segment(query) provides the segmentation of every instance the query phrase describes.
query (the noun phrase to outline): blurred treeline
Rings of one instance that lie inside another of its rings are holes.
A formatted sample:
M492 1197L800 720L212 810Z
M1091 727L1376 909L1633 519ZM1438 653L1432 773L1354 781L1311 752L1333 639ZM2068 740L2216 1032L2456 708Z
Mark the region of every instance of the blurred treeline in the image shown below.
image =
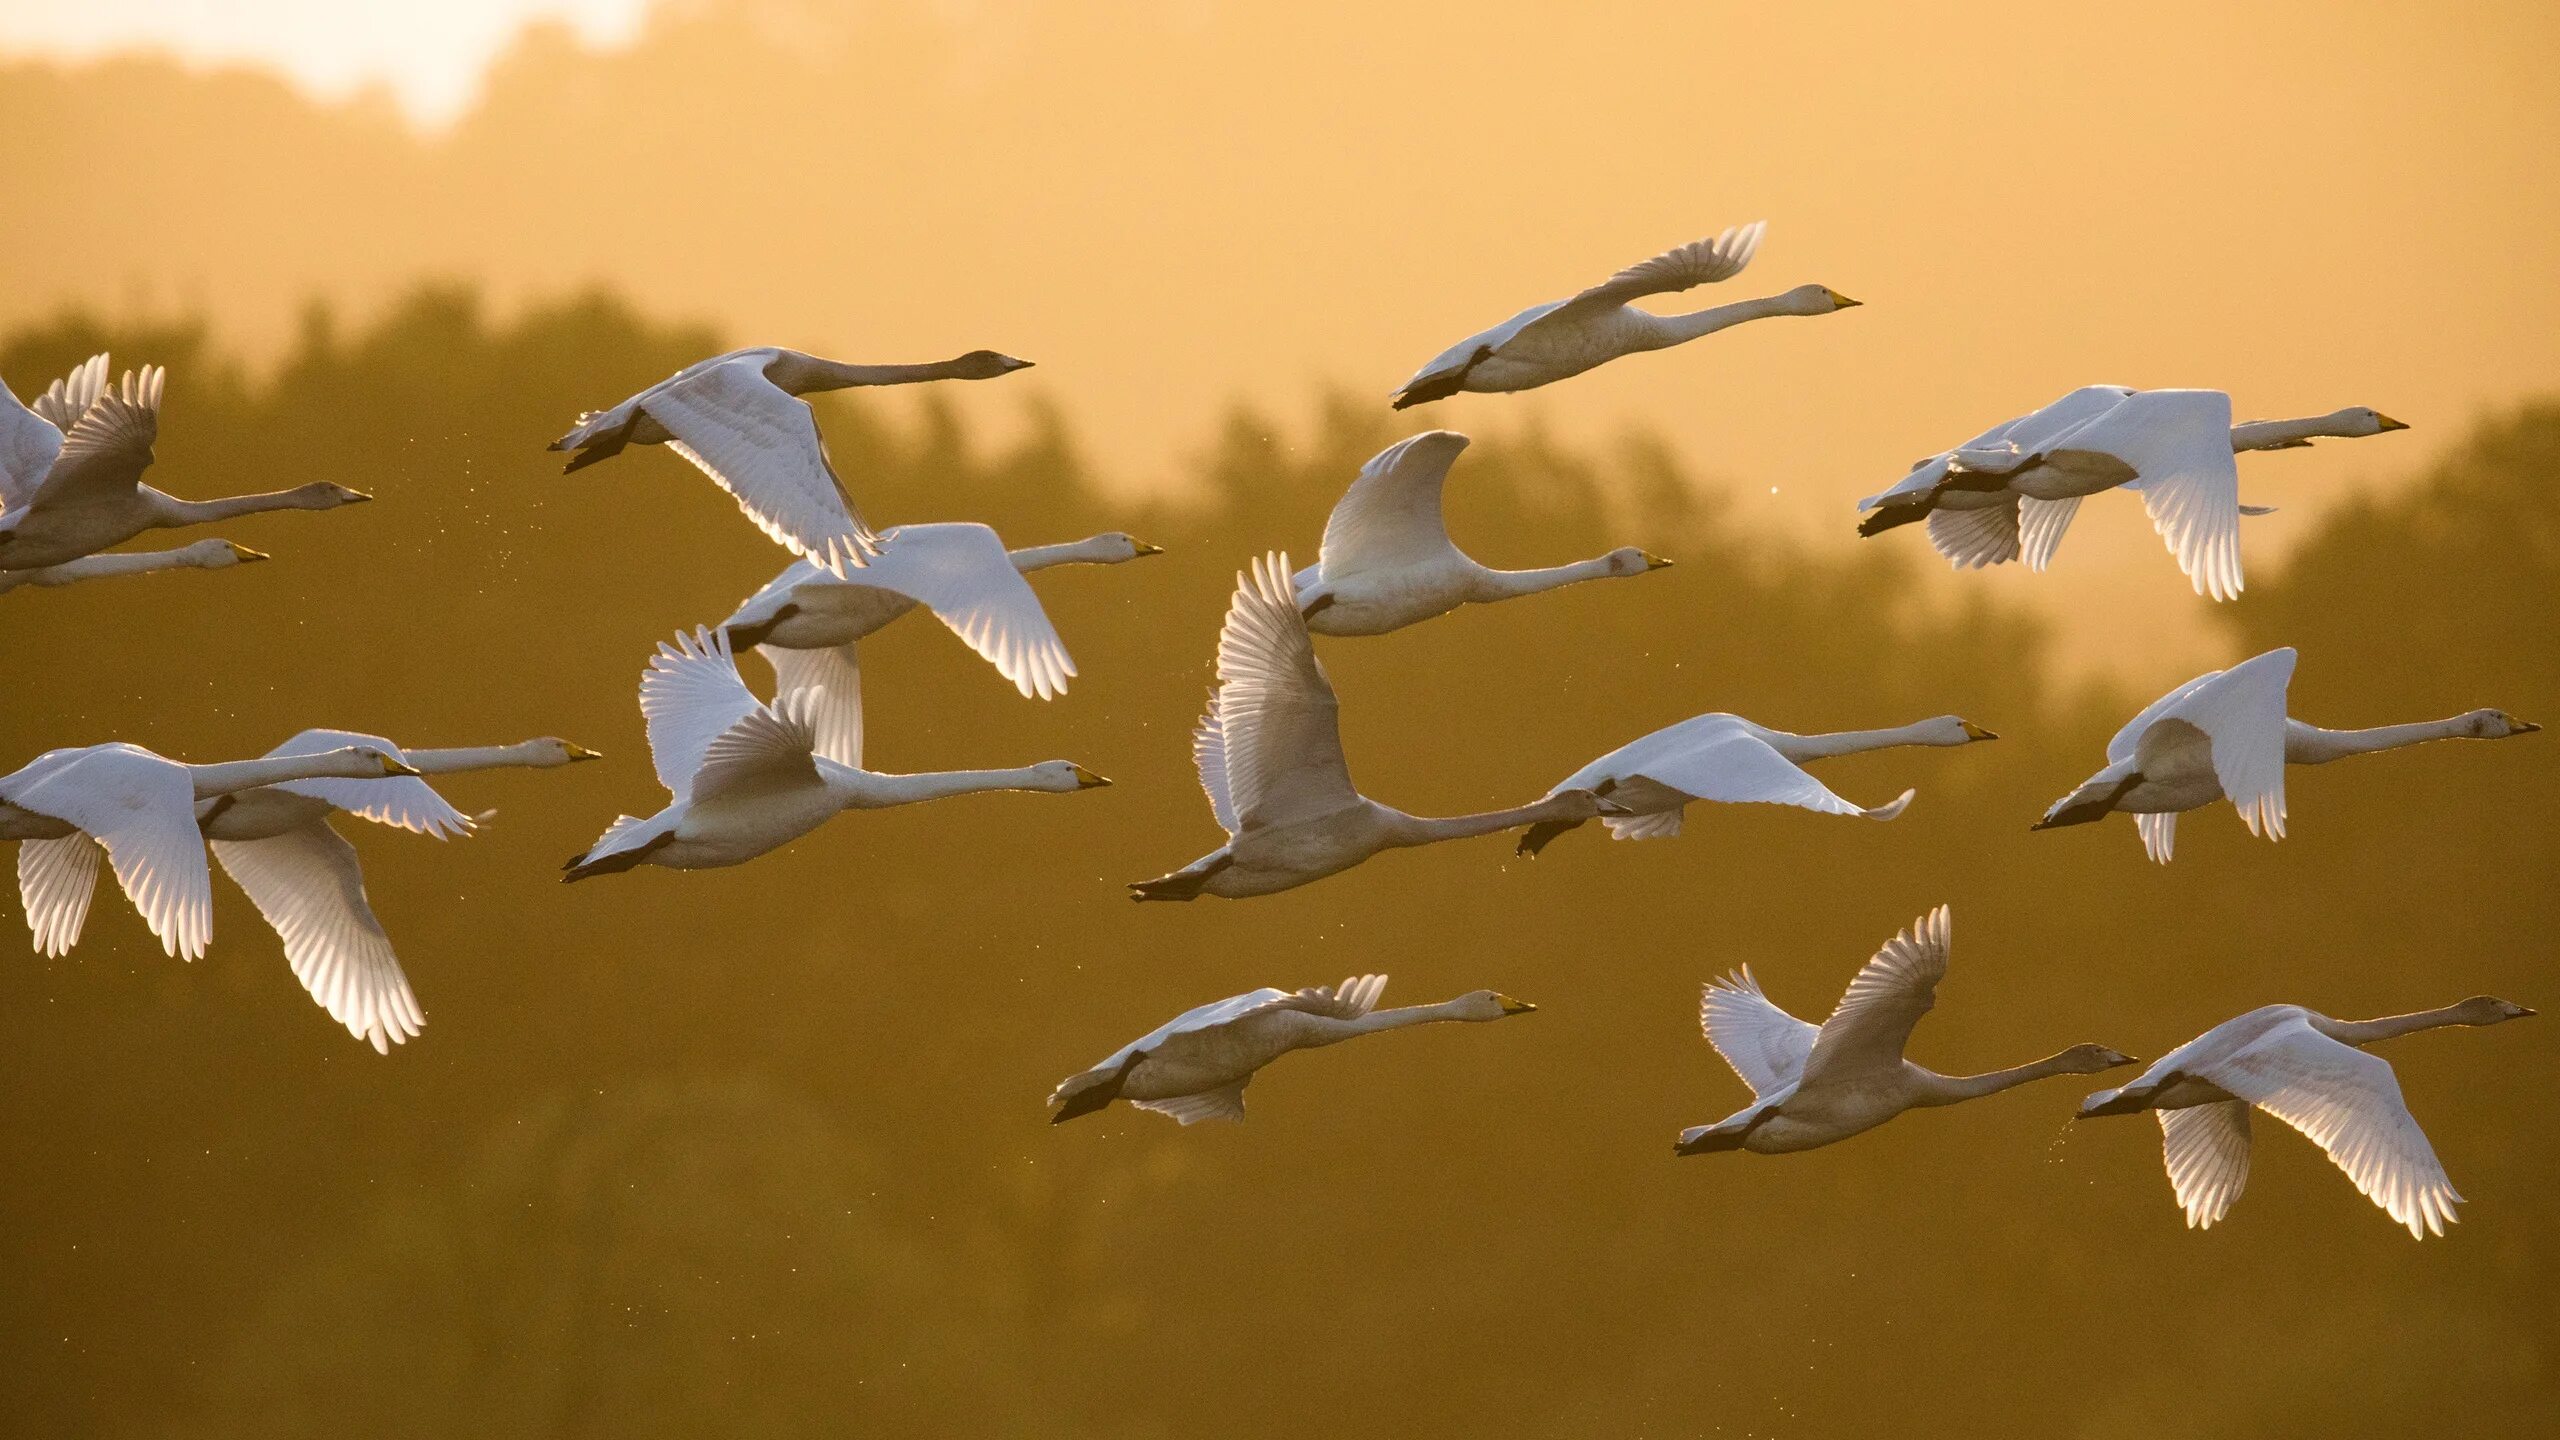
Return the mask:
M2095 1038L2150 1056L2235 1011L2279 999L2365 1016L2487 992L2552 1004L2556 771L2548 738L2436 747L2292 776L2294 838L2269 847L2219 809L2187 820L2174 867L2148 866L2127 823L2028 835L2147 692L2061 693L2044 633L2017 612L1915 600L1916 545L1782 545L1733 522L1714 488L1645 437L1584 454L1515 432L1471 449L1448 490L1453 534L1491 564L1546 565L1640 543L1678 568L1458 615L1376 641L1326 642L1356 778L1379 798L1430 814L1519 802L1623 739L1708 708L1801 730L1882 726L1955 711L2004 733L1997 745L1857 757L1822 772L1852 799L1922 793L1890 826L1748 807L1694 809L1685 839L1635 846L1577 833L1531 864L1492 840L1410 853L1268 901L1135 908L1119 891L1216 843L1185 747L1233 570L1265 546L1311 559L1326 508L1369 453L1419 426L1364 400L1292 417L1239 409L1208 435L1190 494L1115 502L1031 377L1005 382L1025 421L1002 446L964 432L936 393L819 402L832 454L874 520L982 518L1022 545L1127 528L1169 554L1036 581L1083 672L1064 700L1029 704L923 616L865 643L872 763L901 770L1074 758L1121 781L1088 796L995 796L846 818L751 868L552 883L616 811L657 806L632 688L654 640L724 615L783 559L681 460L649 451L567 479L541 447L571 420L724 343L593 297L500 320L449 288L352 327L316 311L279 371L250 375L195 329L59 320L0 343L0 372L23 395L98 347L172 371L155 483L197 497L331 478L376 492L378 505L225 527L273 564L17 593L0 602L1 769L55 745L124 738L197 760L247 755L323 723L439 746L558 734L607 751L604 764L446 781L456 804L499 812L480 838L449 844L348 824L430 1022L424 1038L377 1059L301 996L271 935L225 880L206 961L165 960L120 899L102 898L73 957L0 966L4 1403L25 1433L137 1435L1115 1435L1809 1433L2152 1435L2526 1433L2560 1403L2550 1300L2560 1177L2540 1099L2560 1052L2548 1022L2409 1039L2390 1056L2471 1208L2451 1240L2412 1246L2299 1139L2265 1124L2252 1189L2224 1229L2183 1230L2146 1121L2069 1129L2068 1083L1907 1120L1829 1152L1673 1162L1669 1138L1745 1096L1695 1033L1696 983L1749 960L1781 1003L1817 1019L1877 943L1933 903L1955 904L1959 953L1914 1055L1947 1070L1983 1070ZM2560 406L2492 423L2428 481L2341 513L2228 611L2232 655L2298 645L2297 714L2340 726L2433 717L2484 704L2560 716L2560 539L2544 499L2560 463ZM1493 984L1545 1007L1500 1028L1442 1027L1283 1063L1253 1087L1246 1126L1188 1130L1125 1112L1051 1131L1046 1088L1182 1007L1256 985L1314 983L1389 970L1395 1004ZM2165 570L2158 605L2201 605Z

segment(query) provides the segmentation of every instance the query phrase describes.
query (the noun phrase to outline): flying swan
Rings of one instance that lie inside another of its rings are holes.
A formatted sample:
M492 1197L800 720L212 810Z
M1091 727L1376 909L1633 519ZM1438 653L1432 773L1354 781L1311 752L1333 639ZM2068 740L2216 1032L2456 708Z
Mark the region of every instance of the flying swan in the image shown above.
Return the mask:
M2235 454L2247 450L2304 448L2319 436L2364 437L2409 427L2370 408L2354 407L2319 416L2233 425L2229 395L2211 390L2137 390L2100 384L2075 390L2037 411L1994 427L1954 449L1923 459L1896 485L1860 501L1862 537L1926 519L1932 545L1956 568L1977 568L2023 559L2034 572L2046 570L2084 496L2121 487L2141 493L2152 521L2197 592L2227 601L2242 591L2238 519L2269 511L2239 503Z
M2297 653L2287 646L2267 652L2226 670L2209 672L2169 692L2129 721L2107 744L2108 765L2054 805L2032 828L2039 830L2094 822L2113 812L2133 814L2148 856L2163 864L2172 858L2177 814L2230 798L2251 833L2279 841L2285 834L2284 766L2310 765L2442 739L2503 739L2541 729L2497 709L2482 709L2435 721L2352 730L2329 730L2286 716L2287 692Z
M314 754L199 765L173 761L135 745L112 743L50 751L0 780L0 839L21 841L18 860L19 889L36 950L50 958L66 954L78 940L89 909L102 848L121 886L167 954L191 960L202 956L211 932L211 880L194 812L199 801L281 782L325 778L374 779L415 774L409 766L377 748L345 747Z
M275 510L326 510L372 498L343 486L321 481L287 490L204 501L181 500L140 482L152 462L166 377L160 366L125 373L117 386L106 383L107 356L101 353L49 388L31 411L0 385L0 571L44 570L94 554L152 529L183 527Z
M1380 1011L1375 1008L1389 977L1375 974L1349 978L1337 986L1288 991L1268 987L1195 1008L1120 1049L1095 1066L1062 1082L1050 1097L1053 1125L1098 1111L1118 1099L1175 1119L1184 1127L1205 1120L1242 1121L1245 1089L1257 1072L1286 1053L1330 1045L1363 1035L1431 1022L1487 1022L1534 1011L1538 1007L1490 990L1478 990L1441 1003Z
M1323 534L1318 565L1299 571L1293 581L1297 602L1312 632L1340 636L1380 635L1434 617L1468 603L1489 604L1595 579L1638 575L1673 563L1629 546L1597 558L1545 569L1507 571L1490 569L1458 550L1448 535L1442 508L1444 482L1454 461L1471 443L1465 434L1433 430L1396 443L1369 460L1332 512Z
M1615 810L1587 791L1565 791L1520 808L1444 819L1412 816L1365 798L1353 788L1341 748L1336 697L1294 600L1287 555L1272 553L1241 574L1219 641L1216 690L1192 737L1195 763L1216 820L1230 841L1173 874L1130 885L1135 900L1189 901L1204 893L1232 898L1266 895L1307 884L1350 868L1385 850L1465 838L1548 821L1578 822Z
M2406 1104L2391 1065L2361 1047L2431 1027L2493 1025L2537 1013L2503 1000L2481 995L2441 1009L2364 1021L2342 1021L2292 1004L2262 1007L2224 1022L2164 1056L2130 1084L2087 1096L2078 1118L2155 1111L2162 1129L2165 1167L2189 1228L2209 1228L2225 1216L2246 1185L2251 1157L2251 1109L2263 1110L2316 1143L2366 1196L2419 1239L2458 1219L2453 1208L2461 1199Z
M1890 820L1900 815L1917 792L1909 789L1887 804L1865 808L1841 798L1800 767L1817 759L1909 745L1950 747L1997 739L1996 733L1957 716L1945 715L1889 729L1805 735L1776 731L1731 714L1713 713L1691 718L1637 739L1577 770L1549 793L1588 789L1626 812L1602 820L1614 840L1641 840L1680 834L1685 806L1693 801L1785 804L1828 814ZM1581 822L1558 822L1534 824L1519 842L1517 853L1530 857Z
M1959 1103L2054 1075L2096 1073L2137 1061L2104 1045L2082 1044L2025 1065L1973 1076L1943 1076L1904 1058L1912 1028L1934 1005L1934 987L1944 976L1950 949L1950 911L1942 905L1891 940L1858 972L1830 1017L1819 1028L1794 1017L1771 1003L1747 968L1704 987L1700 1015L1707 1040L1754 1092L1753 1103L1719 1122L1682 1131L1674 1152L1683 1156L1739 1150L1771 1155L1819 1148L1874 1128L1911 1109Z
M271 750L271 757L302 756L361 748L391 756L409 768L398 777L299 779L230 792L197 802L195 821L217 860L279 936L292 971L316 1003L379 1053L422 1032L423 1012L367 896L357 851L329 822L336 812L438 838L471 832L475 823L443 799L422 777L503 768L550 768L600 757L587 748L550 736L505 746L407 750L380 736L312 728Z
M564 474L610 458L630 444L666 444L724 489L771 539L836 575L865 564L880 548L832 468L813 413L801 396L846 388L992 378L1030 367L1031 363L984 349L930 364L859 365L829 360L778 347L755 347L705 359L603 411L588 412L549 449L576 451Z
M810 693L771 705L758 701L738 675L726 633L700 629L660 645L641 681L640 700L655 768L672 801L652 817L620 816L589 850L565 863L564 883L627 870L643 863L678 869L704 869L738 865L797 839L844 810L882 808L965 794L1004 790L1062 793L1108 785L1110 781L1074 763L1058 759L1022 768L894 775L861 769L859 713L847 731L822 732L815 717L827 697Z
M0 571L0 595L23 586L58 587L91 580L182 569L214 570L270 559L266 554L223 539L207 539L170 550L92 555L41 569Z
M1391 402L1396 410L1465 392L1518 392L1563 380L1625 355L1671 347L1747 321L1771 317L1823 315L1860 304L1825 286L1810 283L1774 296L1742 301L1685 314L1662 316L1632 307L1630 301L1730 279L1750 263L1766 225L1756 221L1677 248L1626 269L1568 299L1530 307L1500 325L1452 345L1405 382Z

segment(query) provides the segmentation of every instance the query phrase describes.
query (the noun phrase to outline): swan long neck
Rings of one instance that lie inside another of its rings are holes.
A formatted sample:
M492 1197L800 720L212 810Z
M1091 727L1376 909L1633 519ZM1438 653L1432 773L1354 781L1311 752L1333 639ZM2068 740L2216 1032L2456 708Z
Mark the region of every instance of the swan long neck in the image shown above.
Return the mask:
M2470 1023L2459 1005L2362 1021L2328 1020L2324 1023L2315 1021L2315 1027L2331 1038L2348 1045L2360 1047L2415 1032Z
M1338 1028L1314 1041L1314 1045L1331 1044L1357 1036L1422 1024L1463 1019L1458 1012L1460 1002L1455 999L1434 1004L1377 1010L1353 1020L1342 1022Z
M21 585L58 586L85 580L125 576L193 566L200 563L183 550L159 551L88 556L39 569L0 572L0 594Z
M246 515L285 510L311 510L331 508L335 502L325 498L308 485L288 490L201 500L188 500L161 494L156 507L173 526L213 523Z
M864 365L802 356L797 362L781 367L773 377L778 385L796 395L849 388L898 385L955 378L960 364L958 359L928 363Z
M1505 600L1552 590L1587 581L1611 576L1610 562L1606 556L1559 566L1520 570L1484 570L1477 578L1478 602Z
M2051 1076L2080 1072L2071 1069L2071 1052L2065 1051L2014 1067L1968 1076L1932 1076L1917 1102L1923 1105L1944 1105L1980 1098Z
M523 742L516 745L409 750L403 752L406 762L425 775L448 774L502 768L539 766L545 764L549 756L558 753L533 742Z
M2355 437L2367 433L2367 428L2358 428L2347 419L2347 412L2341 411L2323 415L2248 422L2234 425L2231 430L2231 444L2235 452L2286 446L2319 437Z
M1677 345L1748 321L1796 313L1788 308L1780 295L1745 300L1686 313L1654 317L1653 329L1663 345Z
M1516 808L1451 817L1422 817L1391 811L1386 842L1389 846L1408 847L1486 835L1550 820L1588 818L1590 811L1574 796L1555 796Z
M2348 730L2334 730L2288 719L2285 752L2287 764L2315 765L2350 756L2402 748L2432 741L2470 737L2469 715L2440 720Z
M1849 731L1810 735L1776 735L1773 744L1788 760L1801 762L1894 747L1931 743L1923 736L1924 722L1882 729Z
M1079 541L1015 549L1010 552L1010 557L1017 571L1027 573L1060 565L1082 563L1107 563L1099 551L1093 538Z
M1057 788L1030 766L1005 769L969 770L870 777L868 784L906 800L925 801L962 795L1009 790L1051 791Z
M189 766L199 801L258 787L298 780L329 778L377 779L384 776L379 764L368 757L346 752L332 752L313 755L263 757L256 759Z

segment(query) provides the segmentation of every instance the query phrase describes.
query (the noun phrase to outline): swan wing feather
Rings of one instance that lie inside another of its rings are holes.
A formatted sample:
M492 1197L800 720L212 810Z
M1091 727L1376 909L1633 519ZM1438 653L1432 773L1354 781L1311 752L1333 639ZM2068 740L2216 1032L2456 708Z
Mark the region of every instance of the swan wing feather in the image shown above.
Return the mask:
M214 840L213 854L279 936L291 970L316 1003L379 1053L422 1032L423 1012L366 895L359 860L353 846L322 818L276 836L248 841Z
M1951 943L1950 911L1943 904L1889 941L1855 976L1834 1011L1823 1024L1804 1066L1804 1081L1809 1084L1900 1064L1912 1028L1934 1005L1934 986L1945 974Z
M767 379L762 358L744 355L671 380L647 395L642 408L672 435L670 446L733 496L744 511L770 538L835 574L864 565L881 542L863 521L832 468L811 407Z
M1784 1011L1768 999L1747 964L1734 973L1703 985L1699 1019L1707 1041L1758 1096L1764 1098L1794 1086L1799 1080L1821 1029Z

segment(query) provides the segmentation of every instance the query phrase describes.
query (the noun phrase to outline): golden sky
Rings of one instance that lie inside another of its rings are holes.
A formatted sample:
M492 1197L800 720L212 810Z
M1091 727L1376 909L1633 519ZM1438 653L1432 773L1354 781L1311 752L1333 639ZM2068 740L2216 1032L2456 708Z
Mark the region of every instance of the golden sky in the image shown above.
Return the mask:
M2417 426L2411 434L2250 460L2249 498L2289 512L2251 525L2248 556L2264 564L2330 495L2413 471L2483 412L2560 383L2556 98L2540 74L2560 37L2560 10L2530 0L2441 11L2390 3L1833 5L1120 5L678 0L631 28L609 5L518 5L579 18L507 50L475 109L423 131L382 105L326 116L213 81L172 115L139 75L101 81L73 123L19 91L20 144L0 175L44 202L0 239L0 324L79 303L208 310L243 345L280 339L314 293L365 305L424 274L478 279L504 300L601 283L747 338L859 358L921 358L992 345L1041 362L1031 377L966 395L973 413L1010 418L1029 387L1060 402L1084 443L1128 486L1171 486L1231 404L1297 417L1328 386L1379 398L1447 342L1675 243L1762 216L1771 232L1752 269L1699 304L1820 280L1868 303L1841 316L1761 323L1523 396L1460 396L1411 418L1477 432L1537 422L1572 438L1654 428L1776 526L1849 544L1850 505L1929 452L2086 382L2224 387L2248 417L2370 404ZM2203 614L2130 503L2085 511L2055 574L1965 577L2061 612L2175 612L2087 647L2185 664ZM503 33L503 3L467 6L402 44L233 14L233 32L167 23L166 44L201 62L263 53L324 89L369 64L420 112L457 61ZM18 52L85 54L155 32L111 5L98 21L0 22ZM131 156L108 184L93 159ZM189 152L230 134L218 163Z

